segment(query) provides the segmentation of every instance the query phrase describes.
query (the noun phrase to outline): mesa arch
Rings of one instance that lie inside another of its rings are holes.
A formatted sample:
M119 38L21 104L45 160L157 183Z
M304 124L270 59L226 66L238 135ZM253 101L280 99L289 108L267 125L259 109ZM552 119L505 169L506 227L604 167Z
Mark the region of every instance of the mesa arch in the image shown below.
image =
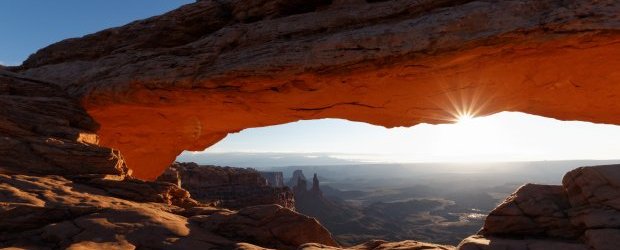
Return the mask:
M620 1L559 0L489 1L454 0L404 0L382 1L343 0L325 1L297 0L229 0L225 1L198 1L165 14L75 39L68 39L36 52L21 66L11 69L29 76L53 80L79 99L92 117L100 124L100 144L119 149L136 177L152 180L184 150L201 150L219 141L229 133L247 128L278 124L304 119L341 118L389 127L414 125L422 122L433 123L451 122L457 112L469 112L484 115L502 111L518 111L561 119L620 124Z

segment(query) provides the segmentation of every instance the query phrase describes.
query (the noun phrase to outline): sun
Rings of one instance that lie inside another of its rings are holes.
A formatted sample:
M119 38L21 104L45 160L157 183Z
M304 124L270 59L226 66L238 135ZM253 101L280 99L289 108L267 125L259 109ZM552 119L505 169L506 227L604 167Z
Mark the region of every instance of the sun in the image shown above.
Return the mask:
M475 117L473 114L469 113L458 114L456 121L457 119L456 123L462 124L469 123L476 118Z

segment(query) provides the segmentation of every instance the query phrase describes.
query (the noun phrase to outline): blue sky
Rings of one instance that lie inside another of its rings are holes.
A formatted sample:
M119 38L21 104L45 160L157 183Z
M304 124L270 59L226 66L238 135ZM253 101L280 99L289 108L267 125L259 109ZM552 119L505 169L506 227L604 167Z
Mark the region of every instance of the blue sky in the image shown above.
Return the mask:
M48 45L67 38L78 37L107 28L123 25L135 20L165 13L187 3L194 2L189 0L63 0L0 0L0 50L0 64L9 65L18 65L31 54Z
M207 150L205 154L240 152L303 153L310 157L319 152L336 157L366 161L395 162L474 161L549 160L584 159L618 159L620 152L620 127L582 122L567 122L519 113L502 113L458 124L434 125L423 124L410 128L400 128L388 129L366 124L333 119L299 122L264 128L249 129L229 136L224 140ZM18 65L35 51L52 43L68 38L81 36L107 28L122 25L135 20L161 14L193 1L189 0L59 0L52 1L13 0L0 0L0 65Z

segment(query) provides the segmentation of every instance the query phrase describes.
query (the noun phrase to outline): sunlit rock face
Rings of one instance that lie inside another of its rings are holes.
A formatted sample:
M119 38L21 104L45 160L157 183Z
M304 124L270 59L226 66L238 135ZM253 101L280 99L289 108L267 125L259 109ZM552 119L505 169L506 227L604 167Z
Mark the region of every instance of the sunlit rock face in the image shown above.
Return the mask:
M154 179L184 150L201 150L219 141L229 133L244 129L290 122L302 119L341 118L389 127L451 122L458 113L485 115L501 111L518 111L561 119L620 124L620 70L620 2L612 0L524 1L413 0L387 1L268 1L229 0L225 1L199 1L165 14L76 39L69 39L40 50L16 70L28 75L57 81L74 96L79 97L87 110L102 127L98 132L101 144L120 149L136 177Z

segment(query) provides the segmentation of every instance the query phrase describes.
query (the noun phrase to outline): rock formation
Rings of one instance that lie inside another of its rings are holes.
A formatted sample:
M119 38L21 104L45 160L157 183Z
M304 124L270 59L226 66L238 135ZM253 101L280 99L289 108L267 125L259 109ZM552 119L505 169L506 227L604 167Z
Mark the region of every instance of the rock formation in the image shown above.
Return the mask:
M25 77L0 69L0 126L0 170L0 174L29 174L34 175L61 174L65 176L102 175L126 175L128 171L123 158L117 150L97 146L98 137L95 133L99 126L85 111L76 100L70 97L55 84Z
M284 180L283 173L281 172L272 172L260 171L261 176L267 180L269 186L276 187L281 187L285 186L284 184Z
M260 206L234 211L209 206L192 199L187 191L171 183L143 181L130 177L120 152L97 145L96 124L77 103L54 84L32 79L4 71L0 71L0 151L0 248L41 249L133 249L137 248L158 249L230 249L250 244L245 242L281 249L294 249L306 242L318 242L331 246L337 246L330 233L313 219L277 205Z
M292 176L287 183L287 186L293 188L297 186L300 186L300 181L302 181L307 184L306 182L307 180L302 170L295 170L292 175Z
M501 111L519 111L561 119L620 124L620 104L617 100L620 80L620 2L612 0L522 0L472 1L468 0L314 1L282 1L225 0L221 1L198 1L165 14L85 36L56 43L35 53L19 67L10 69L27 75L57 82L81 101L87 110L101 126L98 132L102 145L120 149L136 177L153 180L184 150L201 150L219 141L229 133L248 128L279 124L304 119L341 118L389 127L452 122L459 113L485 115Z
M291 181L297 177L297 184L293 188L294 193L295 197L310 196L321 197L323 196L322 192L320 188L320 183L316 173L314 173L312 185L310 189L308 189L306 179L304 175L302 170L295 170L291 179Z
M189 191L194 199L198 200L204 203L216 204L222 207L232 209L238 209L250 206L258 205L277 204L290 209L295 209L293 194L288 187L275 187L269 186L266 179L256 170L239 168L198 165L194 163L175 163L168 168L157 180L173 183Z
M584 167L573 170L564 176L562 186L528 184L523 186L510 196L487 217L483 228L478 235L465 239L458 248L466 250L473 249L527 249L568 249L617 249L620 245L620 165L609 165L607 166Z
M320 188L320 183L316 173L314 173L313 179L313 183L311 188L310 191L310 192L316 194L314 195L322 196L322 192Z
M316 172L313 177L313 183L310 189L308 189L306 180L302 171L303 170L294 170L293 178L297 175L297 185L293 187L293 191L295 199L295 207L297 211L303 214L311 216L318 219L323 222L323 224L334 222L334 218L341 216L347 216L345 217L353 216L353 212L349 210L342 204L337 204L325 198L320 188L320 184Z

